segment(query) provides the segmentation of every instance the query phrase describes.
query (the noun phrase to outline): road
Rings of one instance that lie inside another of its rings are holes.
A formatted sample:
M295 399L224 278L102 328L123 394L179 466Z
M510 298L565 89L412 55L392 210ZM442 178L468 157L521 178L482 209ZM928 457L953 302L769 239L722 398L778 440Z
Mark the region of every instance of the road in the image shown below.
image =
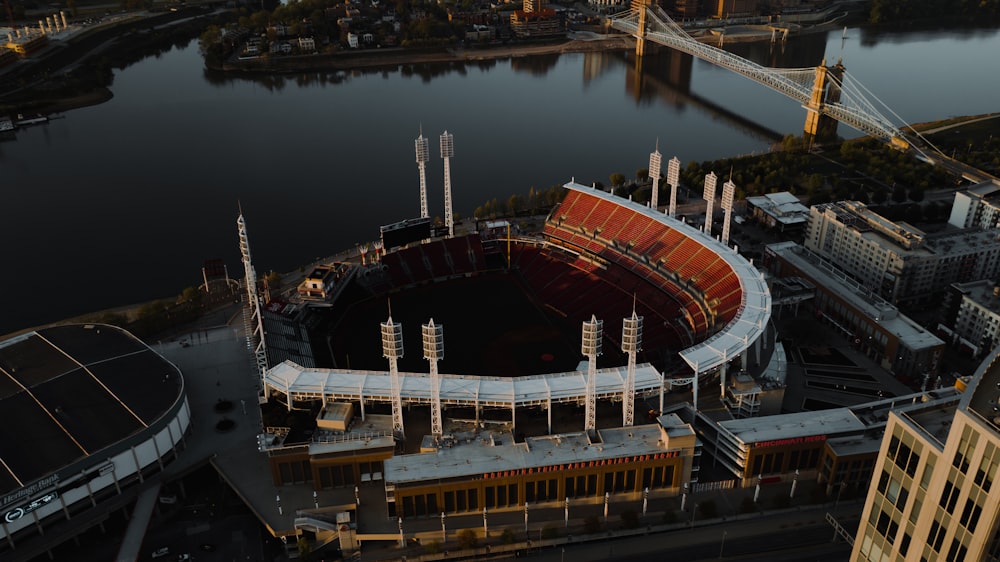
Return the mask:
M729 560L770 562L814 560L828 562L847 560L852 547L840 540L832 542L833 530L822 520L804 523L801 527L775 529L771 532L752 524L755 532L747 533L747 522L717 525L698 529L681 534L660 534L596 543L574 544L550 549L530 557L541 561L554 562L586 562L600 560L622 561L675 559L693 562L707 560Z

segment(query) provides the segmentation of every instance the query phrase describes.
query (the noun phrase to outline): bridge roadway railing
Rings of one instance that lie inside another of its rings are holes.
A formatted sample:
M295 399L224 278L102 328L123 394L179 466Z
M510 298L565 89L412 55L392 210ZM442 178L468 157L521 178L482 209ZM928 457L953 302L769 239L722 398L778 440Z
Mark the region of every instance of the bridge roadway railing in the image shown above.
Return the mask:
M810 88L803 86L768 68L718 48L695 41L658 9L649 8L647 12L646 39L668 46L736 72L763 84L801 103L807 103L811 92ZM638 35L638 11L634 10L620 18L612 18L612 28Z
M701 43L693 39L658 7L647 8L646 39L678 50L736 72L773 89L807 106L811 96L811 88L788 78L782 73L795 72L801 69L784 69L780 71L759 65L722 49ZM887 141L902 136L894 126L867 112L852 108L840 102L822 104L817 110L864 133ZM639 36L639 9L633 9L611 18L613 28Z

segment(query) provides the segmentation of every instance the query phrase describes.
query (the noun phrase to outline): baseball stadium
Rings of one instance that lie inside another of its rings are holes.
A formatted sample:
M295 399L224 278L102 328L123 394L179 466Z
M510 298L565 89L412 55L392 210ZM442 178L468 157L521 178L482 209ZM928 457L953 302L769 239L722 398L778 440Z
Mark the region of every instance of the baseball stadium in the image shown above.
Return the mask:
M698 403L699 387L718 384L724 389L730 362L741 371L769 362L767 335L771 304L767 284L753 265L724 243L670 215L601 190L569 182L562 199L534 232L521 232L506 221L483 223L465 234L419 230L403 240L378 244L357 263L345 263L308 275L304 284L322 288L322 303L297 318L309 330L316 367L303 365L269 340L262 384L270 403L264 406L264 431L259 448L267 453L275 486L307 481L319 490L356 486L384 485L388 517L416 517L490 509L511 509L523 503L600 497L608 493L677 492L684 484L697 482L700 448L690 421L664 409L664 400ZM275 407L316 419L304 449ZM262 332L281 333L273 323Z

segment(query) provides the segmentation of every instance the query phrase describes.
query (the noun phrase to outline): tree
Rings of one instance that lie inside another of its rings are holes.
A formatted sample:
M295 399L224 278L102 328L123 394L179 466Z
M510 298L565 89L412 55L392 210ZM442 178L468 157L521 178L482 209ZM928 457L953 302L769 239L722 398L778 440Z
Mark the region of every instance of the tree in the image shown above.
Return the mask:
M265 284L269 289L274 290L279 289L282 285L282 278L280 274L274 271L270 271L264 278Z
M542 540L548 540L553 539L558 537L558 531L556 527L551 525L545 525L542 529L540 535Z
M623 173L614 173L609 176L609 180L612 186L615 187L622 185L626 179Z
M902 185L897 185L893 187L891 197L892 201L896 203L902 203L907 199L906 190Z
M200 290L194 287L186 287L180 296L179 302L185 302L194 305L200 304L203 294Z
M509 527L504 528L501 534L501 541L505 544L511 544L515 542L516 538L515 533L513 529Z
M634 510L629 509L621 513L621 518L622 524L625 529L633 529L638 528L639 524L639 520L638 515Z
M478 538L475 531L471 529L464 529L458 532L457 538L460 546L464 549L472 549L477 547L478 543Z
M635 174L636 178L639 182L643 182L649 180L650 176L648 168L641 168L637 169Z
M300 558L307 558L312 551L312 546L310 542L304 537L300 536L298 539L296 544Z

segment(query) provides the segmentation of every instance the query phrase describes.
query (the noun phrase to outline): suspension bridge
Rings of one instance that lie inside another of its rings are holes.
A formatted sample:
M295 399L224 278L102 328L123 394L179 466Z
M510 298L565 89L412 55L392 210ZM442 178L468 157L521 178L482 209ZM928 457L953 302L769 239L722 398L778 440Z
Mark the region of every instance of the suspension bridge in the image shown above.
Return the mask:
M636 53L643 56L649 42L669 47L738 73L801 103L808 113L804 129L806 136L826 135L835 132L837 121L842 123L903 150L914 148L911 140L877 109L868 97L878 99L862 85L848 75L842 63L827 68L825 62L818 67L791 69L765 67L719 48L699 42L689 35L658 6L635 2L633 8L610 17L611 28L635 35L637 42Z

